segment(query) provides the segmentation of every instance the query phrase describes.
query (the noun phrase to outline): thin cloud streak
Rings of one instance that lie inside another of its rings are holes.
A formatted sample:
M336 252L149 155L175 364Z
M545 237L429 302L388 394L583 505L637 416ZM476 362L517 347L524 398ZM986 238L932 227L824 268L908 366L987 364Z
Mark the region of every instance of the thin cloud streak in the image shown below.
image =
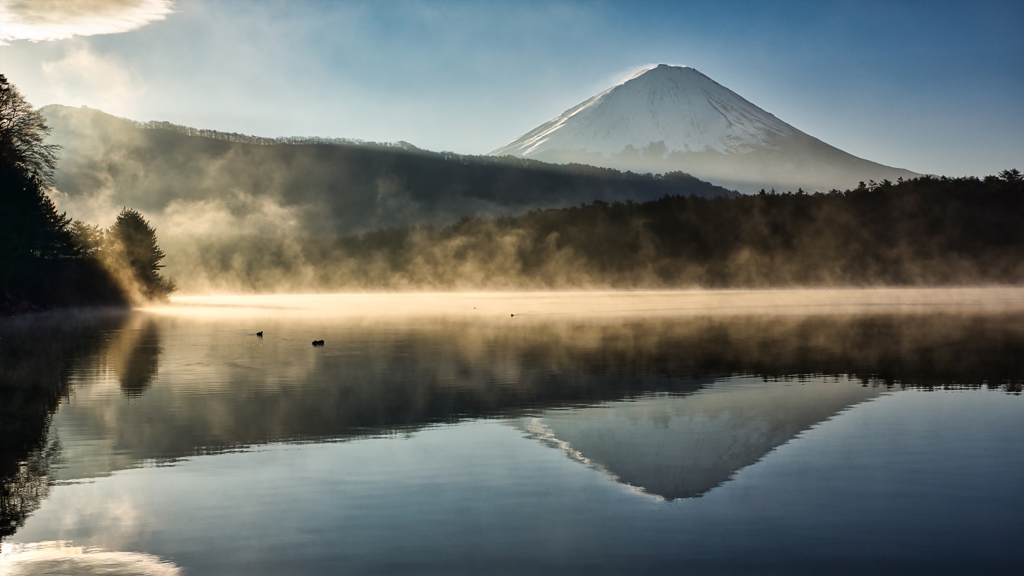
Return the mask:
M174 11L173 0L0 0L0 12L3 16L3 26L0 32L0 43L8 44L13 41L26 40L33 42L68 39L74 36L88 36L126 32L140 28L152 22L162 20Z

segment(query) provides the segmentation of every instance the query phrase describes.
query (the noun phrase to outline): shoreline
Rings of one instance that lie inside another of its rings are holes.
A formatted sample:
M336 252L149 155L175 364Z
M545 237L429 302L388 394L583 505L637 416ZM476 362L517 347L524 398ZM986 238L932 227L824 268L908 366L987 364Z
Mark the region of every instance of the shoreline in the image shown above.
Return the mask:
M172 296L168 305L137 308L161 315L209 317L240 316L298 316L324 318L350 318L471 317L520 318L564 316L589 317L684 317L712 315L807 315L888 312L981 311L991 312L1024 310L1024 286L919 288L837 288L623 291L482 292L435 292Z

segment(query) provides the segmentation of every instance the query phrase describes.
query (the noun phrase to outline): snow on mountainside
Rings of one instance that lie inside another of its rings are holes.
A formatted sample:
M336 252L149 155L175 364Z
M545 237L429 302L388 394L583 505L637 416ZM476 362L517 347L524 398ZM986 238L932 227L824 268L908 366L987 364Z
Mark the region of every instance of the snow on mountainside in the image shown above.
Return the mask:
M639 149L660 141L671 151L715 151L723 153L747 152L770 143L772 136L793 134L798 131L692 68L661 66L640 72L631 79L586 101L511 143L491 153L495 155L528 155L539 150L560 148L578 149L605 154L620 153L627 145Z
M888 167L852 156L799 131L692 68L658 65L582 103L490 154L497 156L509 155L555 162L577 162L628 170L659 172L681 170L710 181L749 192L763 187L823 189L855 186L861 180L916 176L913 172Z

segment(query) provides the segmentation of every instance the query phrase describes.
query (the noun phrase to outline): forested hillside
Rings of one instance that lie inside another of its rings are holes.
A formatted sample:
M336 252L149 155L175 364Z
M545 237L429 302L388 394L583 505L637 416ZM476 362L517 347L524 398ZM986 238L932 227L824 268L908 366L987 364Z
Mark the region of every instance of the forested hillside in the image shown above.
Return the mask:
M62 206L94 224L109 219L123 206L132 206L148 215L159 228L174 228L173 233L194 233L197 224L216 212L218 233L291 234L334 237L387 227L424 224L447 225L462 216L517 214L529 209L572 206L591 201L645 201L668 195L720 196L735 193L681 173L658 176L635 174L588 166L560 166L529 160L426 152L407 144L385 145L343 140L262 138L193 129L164 123L137 123L89 109L50 105L41 111L54 130L48 141L64 148L56 176Z

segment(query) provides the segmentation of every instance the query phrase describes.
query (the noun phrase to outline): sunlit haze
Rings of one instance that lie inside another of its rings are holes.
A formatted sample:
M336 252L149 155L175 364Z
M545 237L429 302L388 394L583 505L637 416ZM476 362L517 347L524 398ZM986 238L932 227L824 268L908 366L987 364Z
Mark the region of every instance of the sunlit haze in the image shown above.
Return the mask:
M786 315L880 313L966 310L996 312L1024 309L1024 289L1016 287L999 288L893 289L706 290L607 292L502 292L343 294L177 296L172 298L171 305L145 307L147 311L157 314L211 319L236 318L317 319L391 321L405 322L414 319L444 318L471 319L475 321L544 322L585 318L603 319L727 316L758 314Z

